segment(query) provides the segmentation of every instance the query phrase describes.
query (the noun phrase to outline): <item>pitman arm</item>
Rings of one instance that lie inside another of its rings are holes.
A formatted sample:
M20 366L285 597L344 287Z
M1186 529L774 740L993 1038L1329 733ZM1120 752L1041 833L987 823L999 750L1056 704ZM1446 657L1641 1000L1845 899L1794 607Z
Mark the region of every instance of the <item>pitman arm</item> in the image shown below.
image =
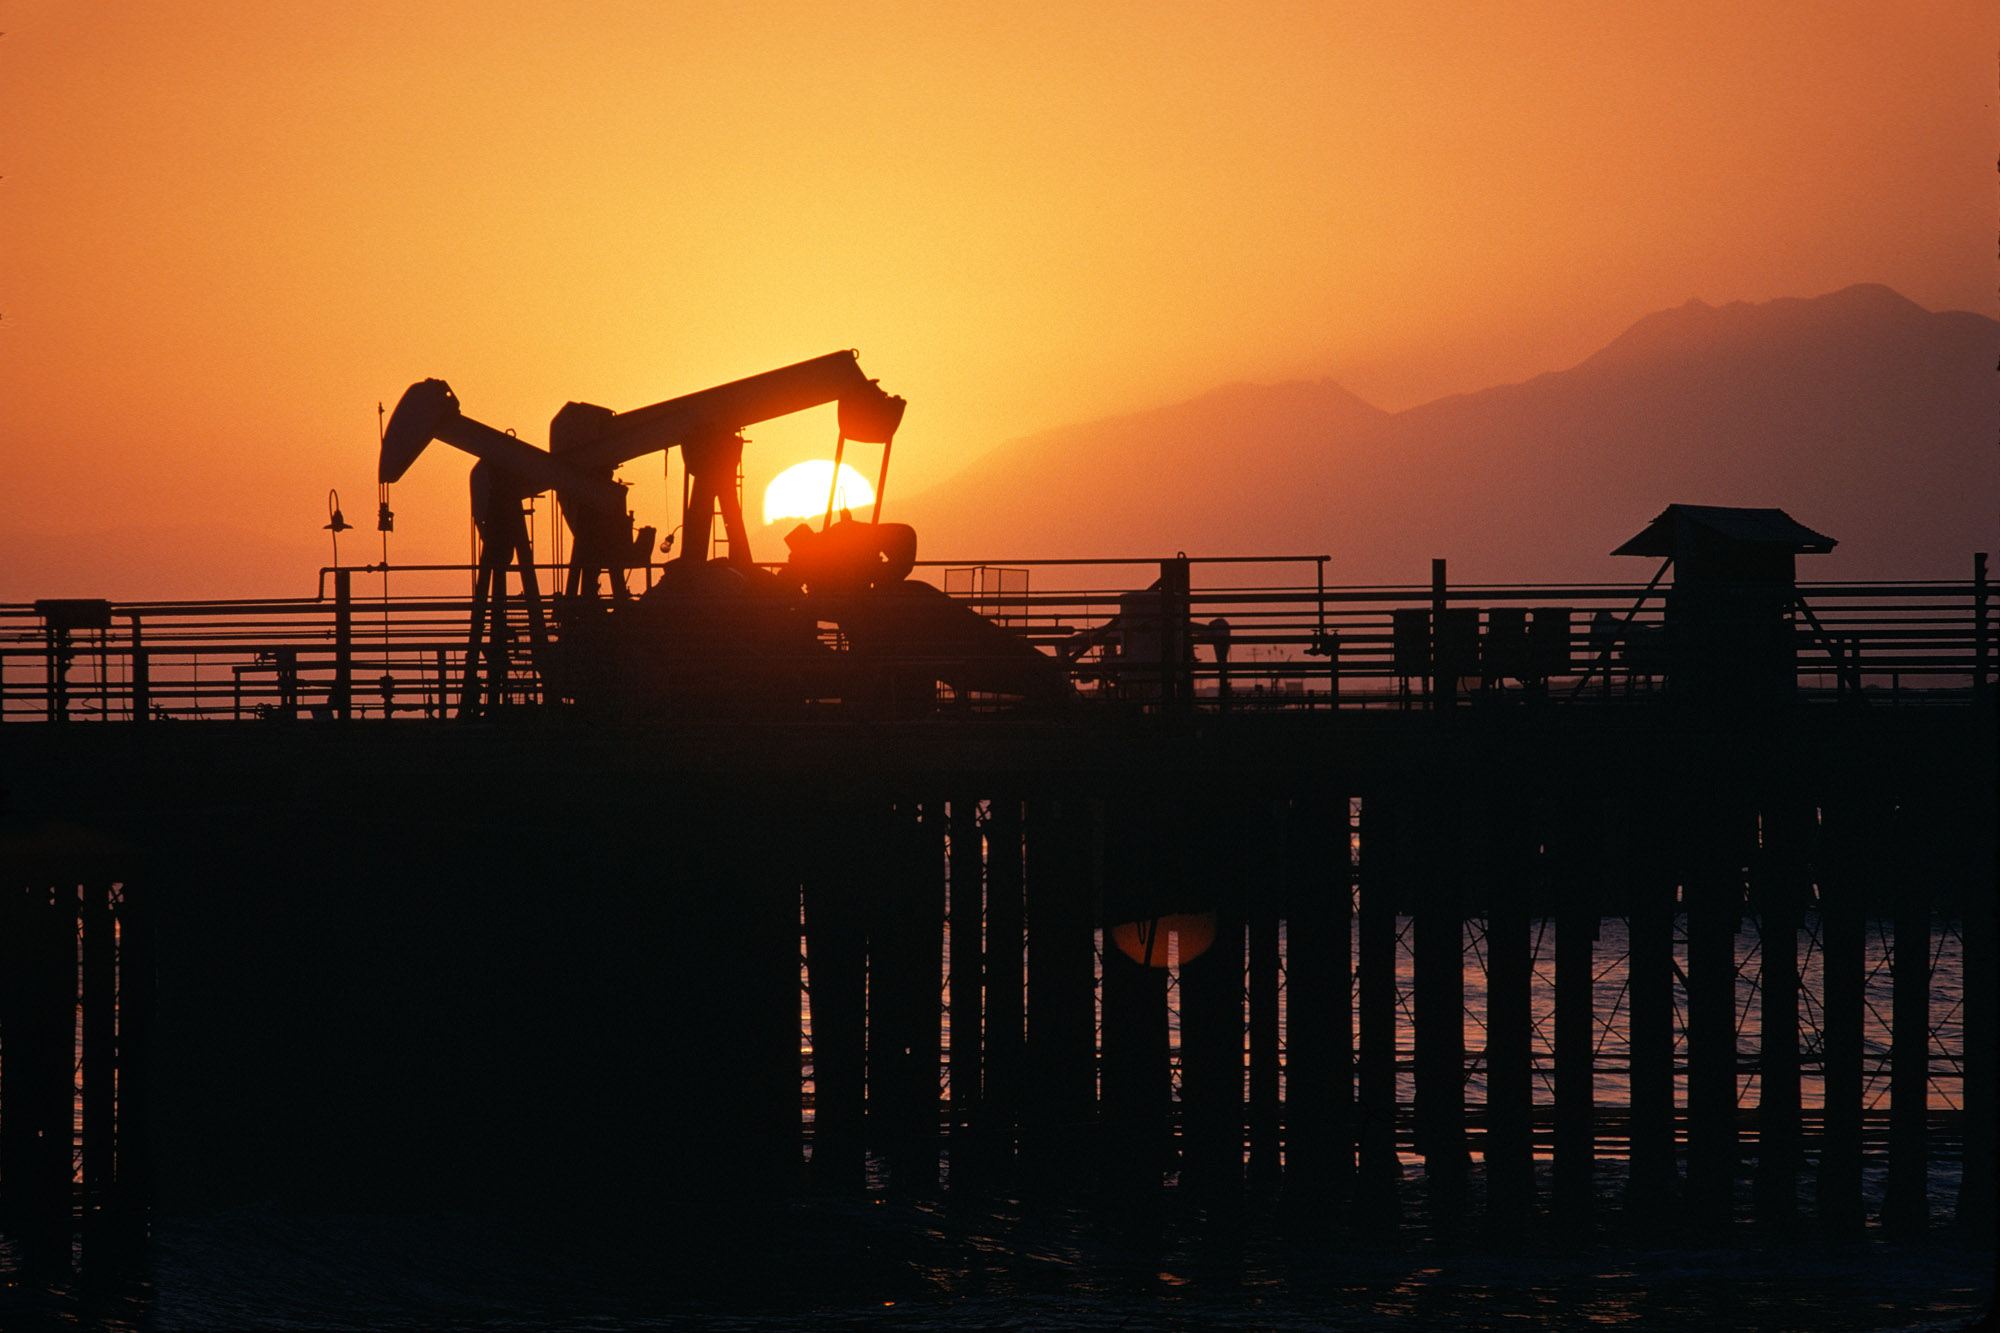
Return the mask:
M647 454L672 447L693 435L730 434L760 422L837 401L842 436L863 443L889 443L900 423L906 406L904 399L888 394L861 372L856 352L847 349L616 415L588 404L569 404L551 425L551 452L573 466L597 473Z
M581 402L568 403L550 423L550 455L584 474L606 483L617 465L679 445L693 483L682 526L689 535L682 557L700 559L705 543L695 539L719 509L728 537L732 561L750 563L747 529L734 483L742 443L739 432L752 424L837 401L842 438L887 446L904 416L905 400L888 394L861 372L856 351L847 349L623 413ZM580 562L587 552L608 548L609 539L588 516L576 515L572 523ZM574 513L567 489L557 491L566 512Z

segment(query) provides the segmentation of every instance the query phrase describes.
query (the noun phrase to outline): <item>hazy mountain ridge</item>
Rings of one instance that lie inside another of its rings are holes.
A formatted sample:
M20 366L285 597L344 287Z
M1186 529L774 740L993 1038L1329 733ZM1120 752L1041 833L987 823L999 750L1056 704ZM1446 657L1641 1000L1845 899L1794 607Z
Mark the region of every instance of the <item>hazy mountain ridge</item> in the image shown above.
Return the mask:
M1781 298L1761 304L1739 301L1713 306L1694 297L1679 307L1645 316L1584 362L1582 366L1628 364L1693 355L1711 355L1724 350L1751 351L1774 341L1809 340L1870 329L1907 331L1932 317L1929 311L1881 284L1857 284L1818 298Z
M1866 283L1820 297L1713 306L1697 301L1646 317L1575 367L1387 414L1328 381L1229 387L1173 407L1056 430L1005 445L951 481L894 507L919 527L927 558L1327 552L1336 582L1419 581L1432 555L1451 557L1455 575L1485 581L1644 577L1636 562L1604 555L1669 502L1780 506L1843 543L1835 555L1804 562L1803 577L1963 577L1972 550L2000 546L2000 398L1994 393L2000 322L1967 312L1930 312L1885 287Z
M1431 555L1450 558L1455 580L1644 579L1651 569L1604 554L1671 502L1780 506L1841 543L1834 554L1801 562L1805 578L1964 578L1972 550L2000 551L2000 322L1969 311L1930 312L1881 285L1862 284L1819 297L1714 306L1698 301L1648 315L1574 367L1389 413L1329 380L1225 385L1175 405L1050 431L1001 445L940 486L913 494L891 485L885 517L917 526L922 557L952 560L1328 553L1335 583L1423 582ZM220 525L141 525L91 532L0 531L0 592L9 597L307 596L331 549L315 521L288 542ZM341 551L351 564L377 558L375 533L353 532ZM759 553L782 553L773 537Z
M1104 497L1131 496L1137 509L1161 491L1178 494L1180 507L1202 513L1213 500L1224 523L1200 522L1183 541L1203 543L1212 554L1243 526L1226 497L1241 480L1242 462L1214 441L1253 438L1261 441L1256 462L1267 468L1281 463L1308 476L1324 468L1324 450L1355 432L1368 430L1390 417L1329 379L1264 386L1236 383L1209 391L1186 403L1049 431L1005 445L974 462L944 485L897 505L899 519L917 511L934 516L918 522L927 546L936 547L928 534L962 530L941 504L957 505L956 497L983 497L975 507L986 521L973 527L986 554L1011 558L1049 556L1057 545L1064 555L1125 555L1158 551L1157 541L1134 552L1126 541L1132 534L1098 510L1119 509Z

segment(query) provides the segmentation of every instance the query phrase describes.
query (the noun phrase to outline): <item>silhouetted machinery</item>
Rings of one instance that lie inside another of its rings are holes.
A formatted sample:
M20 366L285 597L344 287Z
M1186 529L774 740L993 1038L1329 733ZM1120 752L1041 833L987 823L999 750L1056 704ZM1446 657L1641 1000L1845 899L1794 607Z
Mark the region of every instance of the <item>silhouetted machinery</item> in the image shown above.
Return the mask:
M489 712L504 697L509 666L508 571L518 571L528 622L530 657L546 696L629 714L721 706L731 712L780 710L810 699L858 700L915 711L935 703L938 681L955 690L1049 701L1064 695L1067 680L1052 658L927 584L910 579L917 543L912 528L880 522L880 501L869 521L829 510L819 530L803 524L786 537L791 560L776 572L753 561L736 481L746 427L830 402L838 404L839 456L849 441L883 445L883 468L906 405L863 375L854 352L845 350L623 413L571 401L552 419L548 451L465 416L446 382L428 379L407 389L384 430L378 477L384 485L400 478L431 440L442 440L478 457L471 479L473 517L481 541L461 715ZM635 527L614 471L625 462L679 446L688 473L679 552L656 583L635 600L626 585L627 571L650 564L655 530ZM573 539L555 609L560 632L552 641L545 623L523 502L553 490ZM709 541L718 514L726 537L726 555L710 560ZM839 643L830 643L821 626L837 625Z

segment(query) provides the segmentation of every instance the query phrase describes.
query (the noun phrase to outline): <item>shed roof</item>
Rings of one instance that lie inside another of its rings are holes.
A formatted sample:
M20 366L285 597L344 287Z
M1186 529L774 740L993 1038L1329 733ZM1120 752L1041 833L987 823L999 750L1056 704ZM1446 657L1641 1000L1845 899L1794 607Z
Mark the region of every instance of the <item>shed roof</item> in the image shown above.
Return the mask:
M1802 525L1778 508L1744 508L1671 504L1644 529L1611 553L1617 555L1665 557L1675 554L1675 536L1683 524L1701 528L1732 541L1748 545L1785 547L1796 553L1828 553L1837 544L1835 540Z

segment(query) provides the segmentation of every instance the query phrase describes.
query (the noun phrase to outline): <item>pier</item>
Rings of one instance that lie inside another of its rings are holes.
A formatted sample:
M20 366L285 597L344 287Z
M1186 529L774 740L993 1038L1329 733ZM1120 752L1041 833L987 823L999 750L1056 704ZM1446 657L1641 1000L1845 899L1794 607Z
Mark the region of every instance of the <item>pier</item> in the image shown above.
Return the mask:
M0 1041L0 1234L55 1266L140 1246L150 1215L267 1197L348 1208L566 1200L631 1212L803 1191L1105 1200L1140 1217L1166 1199L1223 1225L1254 1212L1327 1235L1421 1217L1433 1232L1500 1246L1523 1227L1689 1238L1993 1234L1995 701L1986 573L1927 584L1793 584L1741 632L1694 634L1675 585L1467 586L1333 586L1319 558L920 565L946 597L1040 653L1062 695L985 686L943 646L855 661L843 638L781 682L750 658L652 684L629 711L554 654L506 575L475 605L463 570L330 568L313 598L235 603L48 602L0 607L0 756L7 785ZM1950 1198L1932 1183L1941 1159L1958 1164Z

